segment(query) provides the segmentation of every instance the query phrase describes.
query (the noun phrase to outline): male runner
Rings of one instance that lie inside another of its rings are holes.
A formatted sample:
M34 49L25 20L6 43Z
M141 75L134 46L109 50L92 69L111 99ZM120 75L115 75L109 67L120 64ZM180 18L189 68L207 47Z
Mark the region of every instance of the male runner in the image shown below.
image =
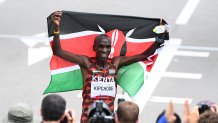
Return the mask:
M155 52L156 49L160 47L160 46L163 42L161 43L157 41L152 44L144 53L128 57L124 56L120 56L109 59L109 55L111 51L111 39L105 34L97 35L94 41L93 49L96 53L96 57L92 58L88 57L88 56L76 54L66 51L61 48L59 33L60 33L60 26L61 16L62 12L58 11L51 16L51 17L55 26L54 30L53 47L53 52L55 55L60 57L68 61L79 65L81 69L82 73L83 81L83 91L82 95L83 99L82 106L83 107L81 119L81 123L88 123L88 110L91 104L95 102L100 99L106 102L106 103L110 108L113 113L114 107L114 103L116 92L117 84L116 82L118 69L122 66L128 65L132 63L145 60L151 55Z

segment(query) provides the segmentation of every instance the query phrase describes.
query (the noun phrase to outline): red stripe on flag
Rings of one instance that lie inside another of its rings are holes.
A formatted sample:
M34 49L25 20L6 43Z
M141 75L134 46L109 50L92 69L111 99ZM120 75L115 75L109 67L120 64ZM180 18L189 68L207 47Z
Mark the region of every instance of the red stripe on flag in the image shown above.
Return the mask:
M67 51L71 52L75 54L84 55L91 57L95 57L96 53L93 50L93 48L94 40L97 35L98 34L94 34L92 35L84 36L73 38L65 39L61 39L61 43L62 49L63 49ZM63 59L58 57L54 55L53 55L50 62L50 66L51 70L55 70L57 69L69 67L75 65L75 64L69 62L64 60ZM120 52L123 44L125 41L125 37L122 31L118 31L118 39L114 48L116 49L114 52L113 56L120 56ZM112 33L116 30L109 31L111 32L106 33L111 39L112 37ZM51 47L53 45L53 41L51 41L50 43Z
M150 47L154 42L155 41L145 42L140 42L134 43L136 42L131 42L127 41L126 44L127 42L127 49L126 56L130 56L142 53ZM147 60L143 61L143 64L144 62L147 66L146 69L149 73L150 72L157 58L158 54L155 55L151 57L151 61ZM152 64L148 64L150 63L152 62Z
M67 51L71 52L75 54L85 55L90 57L94 57L95 56L95 52L93 50L93 46L94 40L96 36L96 34L92 34L94 35L83 36L74 38L65 39L61 39L61 43L62 49L66 50ZM62 68L69 67L75 65L75 64L69 62L64 60L63 59L58 57L54 55L53 55L51 60L50 62L50 66L51 70L54 70ZM53 41L51 41L50 43L51 47L53 45Z
M112 48L114 45L114 49L115 49L112 55L113 56L120 56L120 52L123 45L125 41L125 37L122 31L116 30L116 29L111 31L107 33L106 33L111 39L115 39L112 41ZM117 33L115 33L114 37L112 37L113 33L113 32L117 31L119 32ZM115 40L116 35L118 35L118 36L117 40ZM116 43L116 44L113 43L117 42Z
M76 65L74 64L62 59L63 58L60 58L54 55L53 54L50 62L50 69L52 70L61 69L59 68L64 68Z
M157 54L151 57L151 61L147 60L142 62L144 62L147 66L146 69L149 73L153 67L156 60L158 56L158 54ZM153 63L151 64L147 64L147 63L151 62Z
M126 41L127 47L126 57L127 56L131 56L143 53L143 52L149 48L154 42L155 41L147 42L141 42L139 43Z

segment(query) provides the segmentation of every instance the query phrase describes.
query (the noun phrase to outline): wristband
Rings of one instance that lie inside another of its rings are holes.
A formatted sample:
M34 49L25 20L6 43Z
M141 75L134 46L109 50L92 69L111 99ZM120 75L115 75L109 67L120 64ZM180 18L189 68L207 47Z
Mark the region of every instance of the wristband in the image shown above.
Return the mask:
M60 30L56 31L54 30L53 34L55 35L59 35L60 34Z

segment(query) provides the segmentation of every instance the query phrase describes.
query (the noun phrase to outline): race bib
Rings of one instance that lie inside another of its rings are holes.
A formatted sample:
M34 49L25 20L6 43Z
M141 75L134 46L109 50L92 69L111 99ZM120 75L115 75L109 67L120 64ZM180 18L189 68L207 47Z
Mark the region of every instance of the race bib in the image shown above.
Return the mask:
M91 82L91 98L95 98L97 96L108 96L115 97L116 91L116 89L115 82L105 82L107 83L103 82Z

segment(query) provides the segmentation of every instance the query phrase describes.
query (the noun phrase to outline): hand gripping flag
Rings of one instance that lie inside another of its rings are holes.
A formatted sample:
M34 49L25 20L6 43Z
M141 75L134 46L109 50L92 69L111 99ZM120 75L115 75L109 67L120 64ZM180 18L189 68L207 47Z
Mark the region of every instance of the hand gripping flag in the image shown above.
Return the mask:
M115 56L129 56L138 54L143 52L147 49L154 43L156 34L152 30L161 23L163 24L167 24L164 20L160 19L145 18L128 16L112 15L101 14L83 13L78 12L62 11L61 21L60 28L60 41L63 49L73 53L78 54L85 55L91 57L95 57L95 53L92 48L94 41L95 36L99 34L106 33L111 38L112 42L112 46L111 53L108 57L112 58ZM51 76L51 80L49 85L44 92L44 94L50 93L63 92L82 89L83 81L82 75L79 66L64 60L54 55L53 55L50 62ZM159 49L157 49L156 52L145 61L136 63L120 68L118 72L118 84L132 97L136 94L146 80L146 75L152 68L159 53ZM54 26L50 15L47 19L48 29L48 34L51 46L52 48L53 42L52 43ZM169 35L167 31L164 37L165 41L169 39Z

